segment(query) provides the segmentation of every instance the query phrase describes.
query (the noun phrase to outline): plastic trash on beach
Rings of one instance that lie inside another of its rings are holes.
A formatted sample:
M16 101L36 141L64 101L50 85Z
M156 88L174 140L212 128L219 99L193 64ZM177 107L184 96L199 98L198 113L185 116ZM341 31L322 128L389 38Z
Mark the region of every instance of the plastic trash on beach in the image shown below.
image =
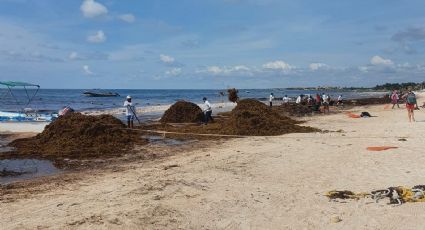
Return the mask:
M391 149L396 149L399 147L391 146L374 146L372 147L367 147L367 150L370 151L383 151Z
M63 116L67 114L72 113L75 111L74 109L68 106L65 106L63 109L59 110L58 114L60 115L58 116Z

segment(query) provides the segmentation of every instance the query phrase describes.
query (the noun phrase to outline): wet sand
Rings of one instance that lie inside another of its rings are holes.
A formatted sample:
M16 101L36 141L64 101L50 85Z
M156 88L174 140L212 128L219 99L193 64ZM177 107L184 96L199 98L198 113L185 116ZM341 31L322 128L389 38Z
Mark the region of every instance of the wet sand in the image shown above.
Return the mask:
M191 147L163 149L159 147L150 149L152 154L162 154L171 156L148 161L133 159L127 162L118 162L106 168L46 178L38 182L2 187L0 199L0 221L5 229L34 228L128 229L250 229L418 229L425 224L425 203L409 203L396 207L366 199L341 202L331 202L323 195L330 190L337 189L364 192L400 185L411 186L425 183L425 170L422 163L425 161L423 135L425 128L425 110L415 111L417 123L408 123L406 109L390 109L382 104L377 106L355 107L349 111L358 114L364 110L378 117L353 119L342 113L304 118L306 125L333 132L294 134L272 137L251 137L215 142ZM366 151L367 146L393 145L400 148L379 152ZM420 105L425 95L421 93ZM398 141L403 138L408 141Z

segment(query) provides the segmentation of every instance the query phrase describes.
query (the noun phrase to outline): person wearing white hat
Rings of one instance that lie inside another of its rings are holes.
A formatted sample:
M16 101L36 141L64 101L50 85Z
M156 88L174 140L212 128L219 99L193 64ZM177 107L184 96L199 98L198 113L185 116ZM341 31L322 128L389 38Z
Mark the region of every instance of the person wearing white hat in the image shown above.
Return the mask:
M135 107L132 103L132 99L130 95L129 94L126 98L126 101L124 103L124 107L126 107L126 111L127 123L128 128L133 128L134 126L134 122L133 122L136 115L135 112Z

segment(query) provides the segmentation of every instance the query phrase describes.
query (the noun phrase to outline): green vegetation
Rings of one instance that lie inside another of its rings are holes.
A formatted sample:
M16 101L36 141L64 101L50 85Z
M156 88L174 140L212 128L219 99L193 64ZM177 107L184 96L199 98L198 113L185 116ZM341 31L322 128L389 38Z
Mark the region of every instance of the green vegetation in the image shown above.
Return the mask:
M383 91L400 90L406 90L410 89L415 90L420 90L425 89L425 80L424 82L418 83L411 82L403 83L387 83L382 85L378 85L373 88L373 90Z
M330 87L332 86L326 87L297 87L287 88L285 89L292 90L322 90L327 91L325 90L342 91L387 91L398 90L405 91L409 89L416 90L420 90L425 89L425 80L424 82L418 83L413 82L401 83L386 83L382 85L377 85L374 87Z

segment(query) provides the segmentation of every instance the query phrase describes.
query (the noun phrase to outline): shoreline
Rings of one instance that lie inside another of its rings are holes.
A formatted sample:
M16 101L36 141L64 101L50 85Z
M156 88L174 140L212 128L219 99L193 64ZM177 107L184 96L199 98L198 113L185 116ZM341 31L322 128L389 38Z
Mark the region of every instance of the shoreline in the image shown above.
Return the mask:
M136 113L141 114L141 116L146 115L150 116L151 117L155 117L160 118L164 112L172 106L172 104L167 104L169 105L162 105L143 107L136 107ZM125 112L125 108L112 108L114 109L94 110L87 110L79 111L82 113L86 115L101 115L105 114L117 116L124 116ZM222 103L213 103L211 104L214 111L214 114L222 112L226 112L231 110L235 107L235 103L229 102L224 102ZM197 104L201 109L203 104Z
M156 147L150 150L151 154L166 153L163 157L141 161L130 158L125 161L117 161L108 166L44 178L0 187L0 215L7 228L32 227L40 226L66 228L78 226L84 228L109 228L118 227L133 228L141 225L157 229L178 228L224 228L230 226L237 228L304 228L327 229L353 228L361 226L368 228L413 228L425 223L425 219L417 212L424 207L423 203L406 204L397 208L386 205L384 201L377 204L372 200L329 202L324 194L331 190L368 191L401 185L410 186L423 183L422 176L425 172L421 164L423 158L421 150L425 147L421 139L425 125L425 114L421 109L416 114L417 122L409 124L403 104L401 109L388 109L386 105L371 105L351 107L348 112L357 113L368 111L377 117L361 119L351 119L344 113L339 113L301 118L310 126L334 132L288 134L280 136L248 137L218 141L199 142L183 149L170 148L166 151ZM400 148L381 152L368 152L366 147L392 144ZM419 93L419 103L423 103L424 93ZM337 223L331 222L334 217L342 219ZM46 220L47 215L55 217ZM384 211L385 215L375 215Z

